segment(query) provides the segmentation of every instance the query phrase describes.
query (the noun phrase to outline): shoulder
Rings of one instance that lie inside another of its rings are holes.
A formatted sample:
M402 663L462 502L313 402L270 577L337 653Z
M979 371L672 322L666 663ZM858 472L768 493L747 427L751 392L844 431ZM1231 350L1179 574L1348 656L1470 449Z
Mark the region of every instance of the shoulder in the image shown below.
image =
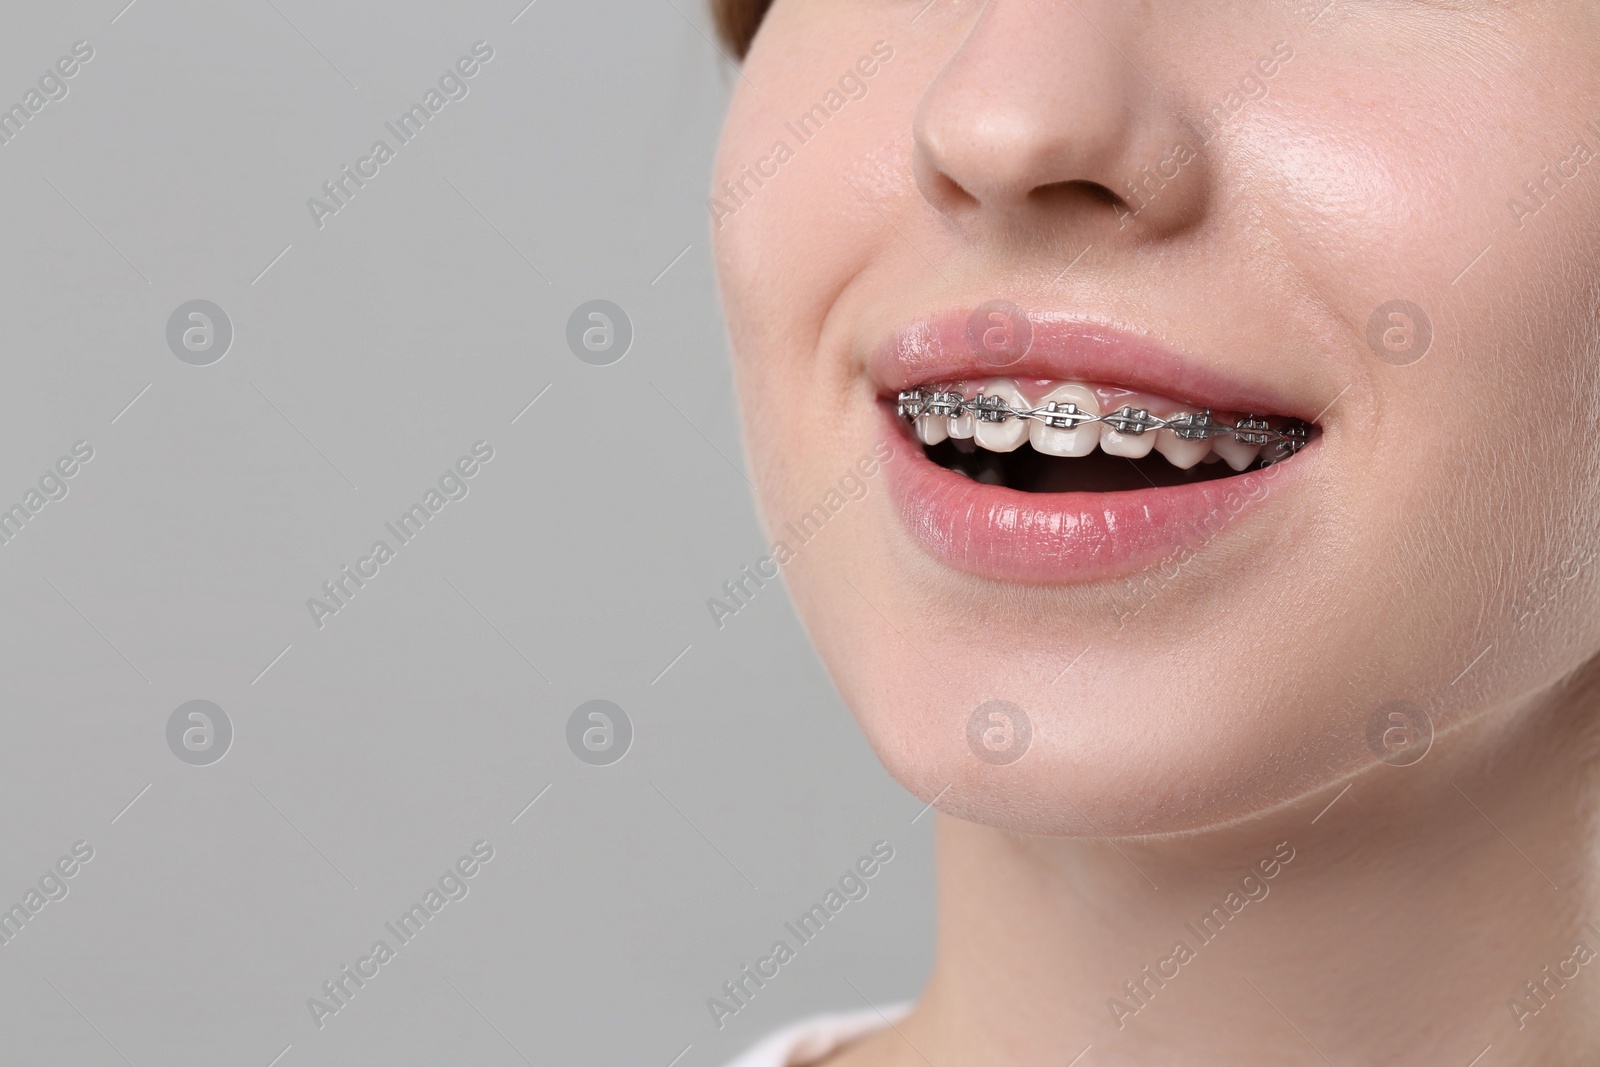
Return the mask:
M731 1062L726 1067L798 1067L816 1062L848 1043L887 1027L909 1013L912 1005L907 1002L886 1006L881 1010L871 1008L853 1012L831 1013L809 1017L775 1032Z

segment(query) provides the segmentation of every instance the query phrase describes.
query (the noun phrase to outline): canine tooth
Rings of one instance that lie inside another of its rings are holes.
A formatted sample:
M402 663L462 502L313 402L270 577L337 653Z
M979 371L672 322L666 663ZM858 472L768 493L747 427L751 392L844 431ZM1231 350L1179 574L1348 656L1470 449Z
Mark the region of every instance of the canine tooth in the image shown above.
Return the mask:
M1034 420L1029 422L1028 437L1033 449L1048 455L1066 457L1081 457L1090 454L1102 441L1102 425L1096 422L1081 424L1071 429L1053 427L1042 421ZM1064 384L1055 387L1031 406L1044 409L1052 401L1064 406L1071 404L1090 415L1097 416L1101 414L1099 403L1093 391L1082 385Z
M950 420L946 417L921 416L916 419L917 435L920 441L927 445L935 445L945 440L948 435L948 425Z
M1164 429L1157 432L1155 450L1161 453L1167 460L1180 469L1190 469L1199 463L1211 451L1212 443L1207 440L1189 440L1178 437L1174 431ZM1183 414L1190 414L1186 409L1170 413L1166 418L1170 419Z
M1011 416L1002 422L987 421L981 418L976 420L975 437L979 446L987 450L997 452L1008 452L1016 450L1029 438L1029 421ZM1001 399L1014 410L1026 410L1029 405L1013 379L1001 378L982 383L978 393Z
M1125 434L1116 430L1109 424L1102 424L1101 449L1108 454L1118 456L1137 459L1148 455L1156 445L1158 433L1150 430L1138 435Z
M1234 471L1243 471L1256 461L1262 446L1246 444L1232 436L1217 437L1211 441L1211 446L1215 454L1221 457Z

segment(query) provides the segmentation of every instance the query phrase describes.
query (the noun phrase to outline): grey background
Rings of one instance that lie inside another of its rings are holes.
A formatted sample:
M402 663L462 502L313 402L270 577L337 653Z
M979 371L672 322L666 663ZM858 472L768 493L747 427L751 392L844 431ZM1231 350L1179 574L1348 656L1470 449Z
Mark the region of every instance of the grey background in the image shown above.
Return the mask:
M0 504L9 508L80 438L96 455L0 554L6 620L0 648L0 907L10 907L80 838L96 855L0 954L0 1062L78 1064L657 1064L717 1064L797 1015L914 996L931 958L931 816L882 773L821 669L782 591L768 590L718 632L705 601L765 548L744 480L726 346L711 275L705 193L718 123L734 78L696 0L315 3L310 0L100 0L88 4L7 5L0 43L0 105L15 102L79 39L96 54L0 153L4 224ZM719 1033L704 1004L880 838L897 859ZM496 857L320 1031L305 1004L480 838ZM320 632L307 604L479 439L496 458ZM319 231L304 203L377 138L480 38L496 58ZM568 313L596 297L626 308L636 331L631 353L609 368L584 365L564 345ZM595 697L617 701L634 722L633 750L612 766L587 766L565 746L568 714ZM196 297L217 302L233 320L232 351L207 368L183 364L165 346L167 316ZM167 717L190 699L214 700L233 721L233 748L212 766L188 766L166 747Z

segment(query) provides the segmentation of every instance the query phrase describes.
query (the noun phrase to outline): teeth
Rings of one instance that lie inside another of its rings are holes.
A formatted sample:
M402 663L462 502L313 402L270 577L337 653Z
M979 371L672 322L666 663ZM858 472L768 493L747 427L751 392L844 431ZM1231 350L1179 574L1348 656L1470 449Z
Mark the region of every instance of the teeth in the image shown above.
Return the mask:
M989 451L1000 452L1014 451L1029 439L1029 420L1008 417L1004 422L993 422L980 419L976 420L975 437L979 446ZM1014 381L1008 378L999 378L980 383L978 388L979 394L1001 398L1011 409L1025 409L1030 406Z
M1025 441L1041 454L1059 457L1088 457L1097 445L1108 455L1137 459L1156 451L1177 468L1187 470L1201 463L1226 462L1233 471L1242 472L1257 464L1265 446L1250 441L1269 441L1276 452L1291 456L1308 441L1308 426L1293 419L1276 428L1258 415L1217 416L1187 408L1152 412L1129 403L1104 416L1096 390L1081 383L1059 382L1035 401L1029 401L1013 378L997 378L903 391L899 400L901 416L913 418L915 435L929 447L948 440L957 453L970 454L979 448L1000 453L1016 451ZM1183 434L1207 434L1198 440L1169 429L1155 429L1163 423L1176 423ZM1120 424L1136 427L1146 425L1144 433L1125 433L1114 428ZM932 414L914 415L918 411L959 411L956 415ZM976 477L983 481L999 476L994 469ZM1093 420L1075 424L1074 415ZM1273 453L1267 462L1283 457Z
M947 431L949 438L957 440L969 440L974 437L975 429L975 418L971 412L963 412L958 415L949 417Z
M1124 434L1114 429L1109 425L1102 425L1101 449L1108 454L1135 459L1147 456L1155 446L1158 434L1147 431L1138 435Z
M1249 467L1258 457L1261 449L1260 445L1245 444L1230 436L1214 438L1210 443L1215 454L1221 457L1234 471L1242 471Z
M1089 423L1070 429L1052 427L1041 421L1030 421L1026 434L1033 448L1045 454L1061 457L1081 457L1090 454L1102 441L1102 424ZM1064 384L1054 388L1031 406L1041 409L1053 401L1064 407L1069 403L1093 416L1101 415L1100 405L1093 391L1082 385Z
M1202 461L1211 450L1212 442L1205 440L1189 440L1178 437L1174 431L1163 429L1156 433L1155 450L1161 453L1167 460L1180 469L1190 469ZM1166 418L1189 413L1185 408L1168 414Z

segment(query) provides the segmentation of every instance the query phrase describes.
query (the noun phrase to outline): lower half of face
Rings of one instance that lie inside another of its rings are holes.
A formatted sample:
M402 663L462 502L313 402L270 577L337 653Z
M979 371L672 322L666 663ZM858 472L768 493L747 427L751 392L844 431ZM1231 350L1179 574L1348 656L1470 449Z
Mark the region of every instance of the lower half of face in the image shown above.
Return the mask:
M912 792L968 819L1036 832L1149 834L1197 830L1266 810L1376 761L1414 763L1432 736L1479 714L1524 707L1600 651L1600 338L1600 70L1600 4L1342 5L1320 13L1264 1L1188 5L1159 20L1123 4L854 2L779 0L751 55L721 143L710 210L749 446L774 553L815 643L882 760Z

